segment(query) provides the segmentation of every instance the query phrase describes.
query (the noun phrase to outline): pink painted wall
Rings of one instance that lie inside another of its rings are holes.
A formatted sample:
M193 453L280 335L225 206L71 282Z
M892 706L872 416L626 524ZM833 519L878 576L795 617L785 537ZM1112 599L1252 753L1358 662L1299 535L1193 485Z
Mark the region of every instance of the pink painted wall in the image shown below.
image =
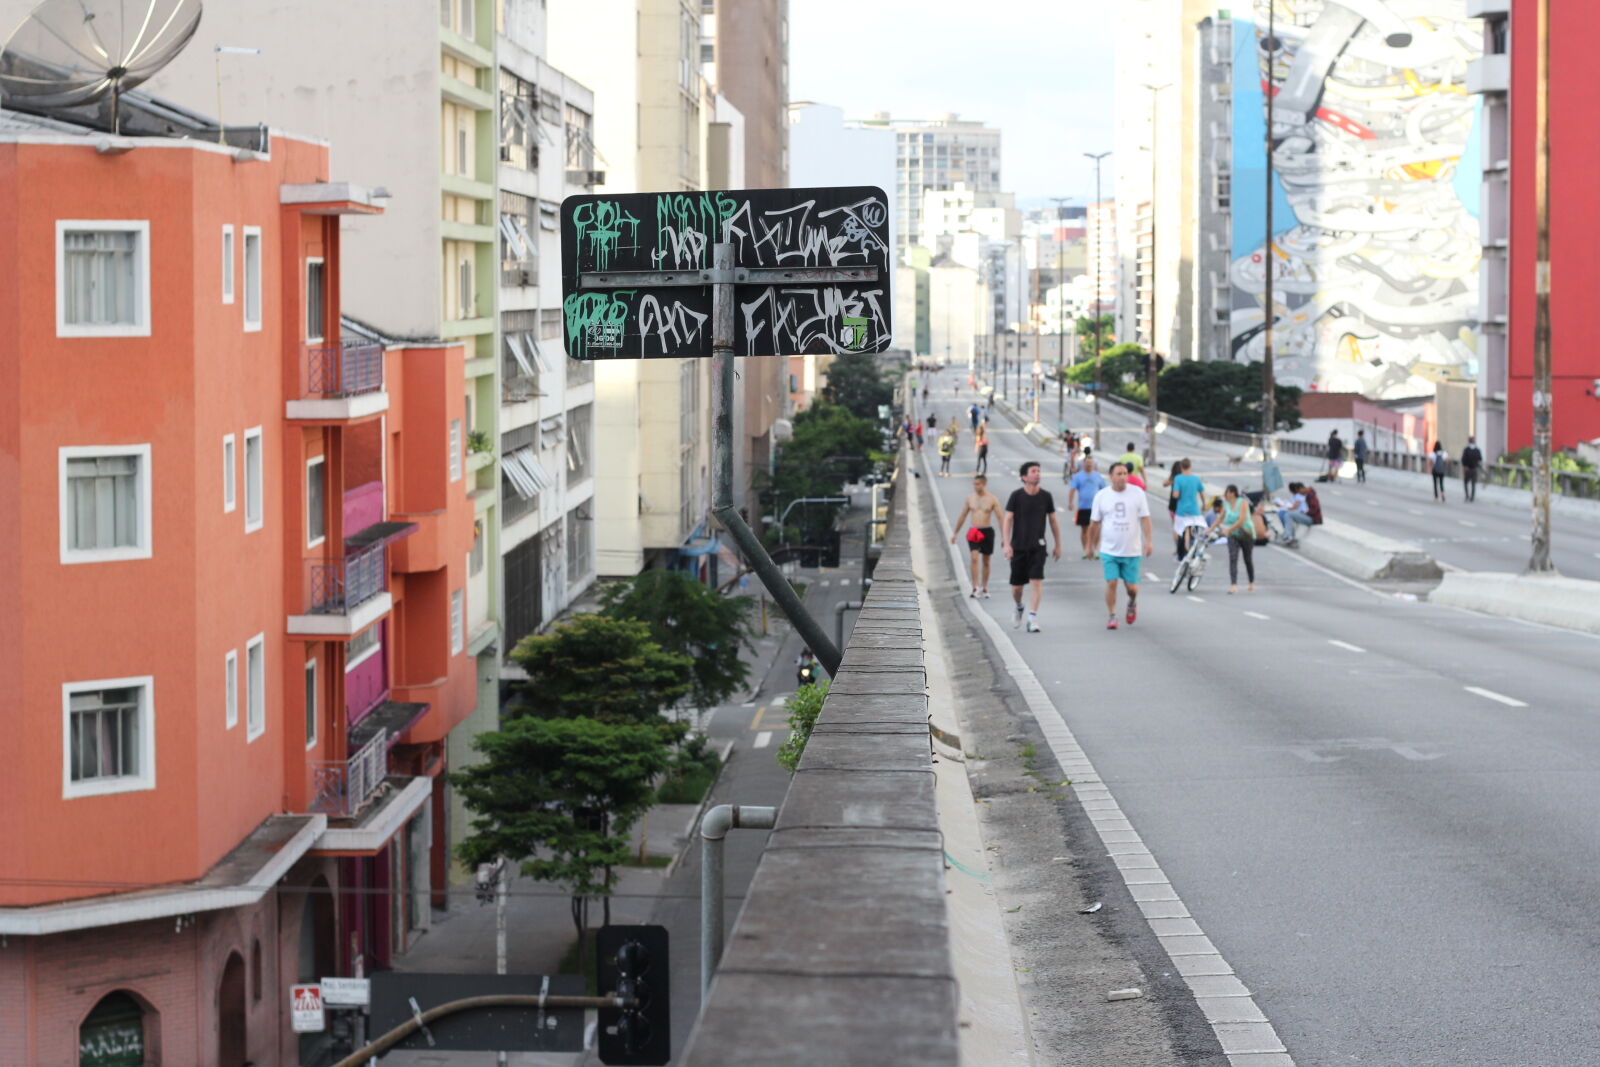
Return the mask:
M387 632L388 620L383 620L376 624L379 628L379 650L345 674L345 699L347 724L352 726L359 722L370 710L386 696L389 690L387 663Z
M384 487L382 481L373 481L347 490L343 496L343 528L346 536L350 536L384 519Z

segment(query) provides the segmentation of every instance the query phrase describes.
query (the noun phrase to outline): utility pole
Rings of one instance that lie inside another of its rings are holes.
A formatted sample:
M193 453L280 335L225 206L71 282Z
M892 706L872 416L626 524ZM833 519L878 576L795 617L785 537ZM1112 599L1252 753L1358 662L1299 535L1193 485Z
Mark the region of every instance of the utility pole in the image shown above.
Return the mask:
M1100 261L1097 238L1092 253L1094 257L1094 269L1093 278L1095 290L1094 308L1095 384L1093 401L1094 419L1094 447L1101 447L1101 379L1102 363L1100 281ZM1101 162L1112 153L1108 152L1083 154L1095 162L1096 186L1095 206L1091 210L1098 209L1101 203Z
M1065 283L1064 266L1065 226L1065 206L1070 197L1051 197L1057 206L1058 216L1058 267L1056 279L1058 288L1058 357L1056 374L1058 382L1058 421L1064 425L1064 375L1065 369L1064 350L1065 328Z
M1157 181L1158 111L1159 93L1170 86L1171 82L1160 85L1145 84L1144 88L1151 92L1151 206L1150 210L1151 238L1150 292L1149 296L1150 318L1149 347L1147 353L1147 421L1146 433L1148 445L1146 462L1152 467L1157 465L1158 392L1159 384L1157 344L1157 301L1158 275L1157 244L1159 225Z
M1275 34L1276 0L1269 0L1267 41L1266 115L1265 149L1266 161L1265 206L1265 240L1263 254L1265 273L1265 320L1263 378L1263 464L1271 462L1276 418L1275 405L1274 350L1275 311L1273 285L1273 213L1275 90L1276 53L1278 44Z
M1527 570L1531 573L1548 573L1556 570L1551 557L1552 427L1552 338L1550 308L1551 272L1550 237L1549 36L1550 0L1537 0L1535 126L1536 149L1534 178L1536 221L1536 303L1533 386L1533 523L1531 555Z

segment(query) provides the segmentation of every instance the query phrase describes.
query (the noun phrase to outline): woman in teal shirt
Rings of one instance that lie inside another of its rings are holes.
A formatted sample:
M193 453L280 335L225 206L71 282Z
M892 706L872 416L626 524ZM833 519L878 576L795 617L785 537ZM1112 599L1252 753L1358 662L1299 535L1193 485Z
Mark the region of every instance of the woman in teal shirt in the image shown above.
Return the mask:
M1256 591L1253 561L1253 551L1256 532L1249 501L1242 497L1236 485L1231 484L1226 487L1222 503L1222 515L1219 521L1220 531L1227 539L1230 580L1229 594L1235 594L1237 590L1238 564L1241 553L1244 559L1249 584L1246 590L1252 593Z

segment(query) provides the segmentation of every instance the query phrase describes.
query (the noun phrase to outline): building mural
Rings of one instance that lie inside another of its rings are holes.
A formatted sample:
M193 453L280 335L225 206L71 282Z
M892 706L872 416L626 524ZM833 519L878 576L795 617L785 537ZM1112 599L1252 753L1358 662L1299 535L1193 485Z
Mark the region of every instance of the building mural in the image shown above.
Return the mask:
M1275 358L1280 382L1321 390L1362 393L1373 399L1431 394L1436 380L1474 380L1477 373L1478 270L1481 248L1476 218L1481 165L1477 148L1476 98L1466 93L1466 65L1482 53L1480 22L1466 17L1464 0L1276 0L1276 42L1265 39L1270 0L1253 0L1253 16L1234 21L1233 236L1231 342L1235 360L1260 360L1265 341L1265 84L1275 93L1272 269L1276 311Z

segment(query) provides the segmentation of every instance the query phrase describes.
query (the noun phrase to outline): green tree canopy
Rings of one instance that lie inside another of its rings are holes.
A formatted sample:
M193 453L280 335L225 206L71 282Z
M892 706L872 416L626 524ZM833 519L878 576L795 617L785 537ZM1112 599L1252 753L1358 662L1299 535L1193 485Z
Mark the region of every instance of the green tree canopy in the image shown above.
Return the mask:
M605 616L642 621L648 628L650 636L664 651L686 658L690 664L690 700L698 708L715 707L737 691L747 679L749 667L740 657L740 649L750 639L749 616L752 604L748 597L726 597L681 573L658 569L648 570L631 579L610 584L601 593Z
M893 404L894 386L885 379L878 355L870 353L847 353L837 355L826 371L826 381L821 391L822 398L832 404L838 405L857 417L874 422L878 419L878 407Z
M1243 364L1227 361L1190 361L1170 365L1160 378L1159 405L1162 411L1212 428L1260 433L1262 418L1262 363ZM1278 430L1294 429L1302 424L1298 407L1301 391L1298 387L1275 385L1275 412Z
M554 719L592 718L609 723L654 723L663 709L672 705L691 691L694 665L690 657L663 650L644 621L585 613L545 634L528 635L519 642L510 657L527 671L529 680L519 691L516 712Z
M1091 316L1081 316L1076 319L1075 331L1079 347L1079 358L1093 360L1095 352L1095 319ZM1115 329L1115 315L1110 313L1100 315L1099 342L1102 353L1116 344Z
M837 496L845 482L867 470L881 444L881 433L874 422L856 416L842 406L822 401L795 416L793 438L781 448L766 499L780 509L790 501L805 497ZM834 509L810 505L791 514L790 522L803 529L824 531L832 527Z

